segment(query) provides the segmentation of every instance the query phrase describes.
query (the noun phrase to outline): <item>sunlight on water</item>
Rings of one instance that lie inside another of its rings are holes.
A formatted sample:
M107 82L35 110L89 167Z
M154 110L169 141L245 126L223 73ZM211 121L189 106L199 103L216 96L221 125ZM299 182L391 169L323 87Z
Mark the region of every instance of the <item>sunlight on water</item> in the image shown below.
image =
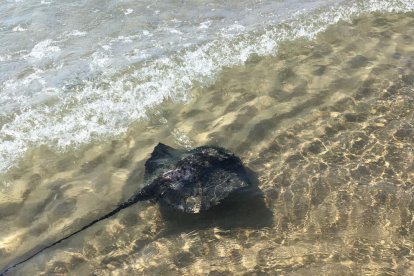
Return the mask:
M311 38L331 25L367 12L378 11L393 11L406 12L414 9L413 1L403 0L383 1L379 0L363 1L305 1L299 4L295 1L209 1L202 5L197 1L162 1L155 4L150 1L108 1L103 4L99 1L64 3L52 1L40 3L32 0L15 3L11 0L1 4L0 22L1 30L0 43L8 46L0 49L0 59L3 65L0 80L0 173L16 165L22 156L32 149L44 145L60 151L68 151L86 144L110 139L126 132L132 124L147 117L147 112L155 108L167 98L179 102L188 102L192 96L191 89L198 84L205 86L212 84L223 68L242 65L252 56L274 55L282 42L299 38Z
M155 145L160 141L175 147L186 148L209 144L221 145L236 153L259 177L259 187L264 192L265 207L246 201L249 212L217 219L209 224L182 225L164 218L158 207L150 202L139 204L47 251L13 270L13 275L53 274L100 275L193 275L198 274L221 275L241 274L334 275L413 275L413 244L414 122L414 14L387 13L383 14L368 14L329 27L312 41L300 39L280 43L277 56L251 57L245 64L224 69L209 86L193 85L188 103L180 103L167 100L146 113L147 120L132 123L127 132L110 141L89 143L67 153L58 153L45 146L31 149L16 167L9 170L0 181L0 266L4 267L28 252L73 231L109 210L143 185L144 163ZM267 220L259 224L258 217Z

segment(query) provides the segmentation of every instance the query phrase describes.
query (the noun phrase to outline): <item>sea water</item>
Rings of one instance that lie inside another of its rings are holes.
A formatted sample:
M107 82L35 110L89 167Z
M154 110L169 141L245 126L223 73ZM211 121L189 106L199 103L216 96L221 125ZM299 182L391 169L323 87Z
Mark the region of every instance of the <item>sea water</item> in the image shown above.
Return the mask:
M139 204L31 260L12 272L19 274L144 274L180 275L184 274L281 273L294 275L351 274L411 274L413 253L413 147L414 22L412 1L379 1L213 1L5 1L0 4L0 196L0 266L4 267L38 248L71 232L109 210L143 185L144 164L154 146L160 141L179 148L190 148L206 144L222 145L239 155L247 166L256 171L268 210L272 212L272 220L256 225L235 217L226 224L184 228L166 223L155 204ZM172 234L162 234L169 228Z

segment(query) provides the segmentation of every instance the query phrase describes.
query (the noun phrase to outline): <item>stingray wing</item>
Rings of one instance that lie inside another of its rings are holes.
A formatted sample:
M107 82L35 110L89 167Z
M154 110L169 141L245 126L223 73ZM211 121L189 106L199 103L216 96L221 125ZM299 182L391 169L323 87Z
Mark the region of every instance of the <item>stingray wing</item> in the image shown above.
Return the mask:
M181 158L182 151L173 148L162 143L158 143L151 154L151 157L146 161L145 166L145 175L144 177L146 181L163 172L167 170L176 162Z
M244 173L237 170L232 171L217 169L208 176L208 180L206 181L206 185L203 190L203 209L206 210L213 206L218 204L227 197L233 192L250 186L250 184Z
M187 213L198 213L203 212L220 203L233 192L240 191L244 188L250 187L250 183L243 173L237 170L231 171L218 168L215 168L191 181L187 181L180 179L177 181L170 180L165 188L166 188L165 192L160 199L160 202L169 206Z

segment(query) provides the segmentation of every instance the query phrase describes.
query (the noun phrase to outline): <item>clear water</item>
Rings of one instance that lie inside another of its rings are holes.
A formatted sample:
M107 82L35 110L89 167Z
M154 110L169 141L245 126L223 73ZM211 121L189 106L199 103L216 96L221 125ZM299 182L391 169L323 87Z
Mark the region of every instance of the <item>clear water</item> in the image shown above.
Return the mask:
M15 262L46 244L74 231L109 210L143 185L143 164L159 140L174 147L189 148L207 144L221 145L233 151L258 175L260 188L264 193L263 202L251 202L237 213L225 213L213 220L189 225L166 219L155 204L141 203L51 249L13 270L10 274L143 275L248 274L325 275L412 275L414 249L413 224L414 205L413 128L414 4L410 1L236 1L226 3L199 1L144 2L112 1L101 2L8 1L0 3L0 171L0 269Z
M191 97L190 89L196 84L206 85L214 81L216 74L224 68L242 64L252 55L275 55L280 42L300 37L311 38L329 25L369 11L408 11L414 7L411 1L228 1L122 1L33 1L3 1L0 5L0 60L1 64L0 85L0 171L4 172L15 164L29 149L44 145L61 150L66 150L95 140L106 139L125 132L130 124L146 117L147 110L154 108L166 99L185 101Z

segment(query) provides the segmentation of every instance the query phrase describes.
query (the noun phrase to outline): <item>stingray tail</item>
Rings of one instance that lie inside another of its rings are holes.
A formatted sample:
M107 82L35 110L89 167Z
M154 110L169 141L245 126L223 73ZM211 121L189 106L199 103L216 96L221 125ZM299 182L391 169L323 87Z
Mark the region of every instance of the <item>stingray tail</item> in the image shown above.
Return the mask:
M8 271L25 262L31 259L47 249L52 247L64 241L99 222L108 218L116 214L122 210L140 201L148 200L149 198L148 194L143 190L130 198L126 201L122 203L116 208L110 212L84 226L78 230L42 248L29 256L18 262L12 265L10 265L2 269L0 273L0 276L5 276Z

